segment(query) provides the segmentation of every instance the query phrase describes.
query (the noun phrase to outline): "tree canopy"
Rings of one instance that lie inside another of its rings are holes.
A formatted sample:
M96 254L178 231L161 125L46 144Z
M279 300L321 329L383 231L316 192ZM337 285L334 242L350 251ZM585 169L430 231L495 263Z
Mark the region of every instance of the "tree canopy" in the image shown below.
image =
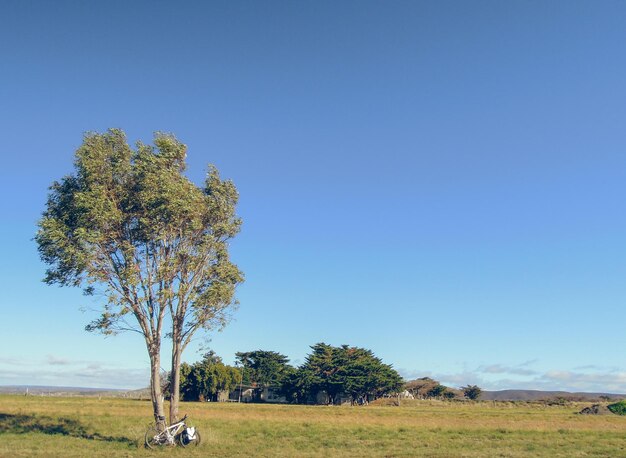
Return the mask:
M400 375L389 365L385 364L369 350L363 348L346 346L334 347L324 343L318 343L311 347L312 351L307 357L305 362L289 380L291 387L291 397L296 399L315 396L319 392L324 392L328 397L329 403L338 403L340 394L348 395L353 402L366 402L386 394L396 392L402 387L403 381Z
M285 378L293 371L293 367L288 364L289 360L286 356L274 351L255 350L257 351L241 352L236 353L236 357L243 370L243 382L252 385L256 385L260 387L277 386L282 384Z
M478 400L482 394L482 390L479 386L475 385L466 385L468 386L461 387L461 389L465 397L471 400Z
M220 357L217 356L212 352L205 354L202 360L192 365L186 363L182 363L181 368L181 376L180 389L183 400L187 401L210 400L217 401L220 392L229 392L236 388L241 381L241 369L226 365L222 361Z

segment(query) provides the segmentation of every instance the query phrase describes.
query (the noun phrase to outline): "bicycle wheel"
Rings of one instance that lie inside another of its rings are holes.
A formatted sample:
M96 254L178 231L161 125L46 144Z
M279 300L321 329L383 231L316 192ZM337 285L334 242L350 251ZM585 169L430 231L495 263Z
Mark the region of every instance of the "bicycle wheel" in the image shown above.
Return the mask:
M201 437L199 432L196 428L194 437L191 441L185 432L181 433L179 437L179 442L182 447L197 446L199 445L201 441Z
M160 446L162 444L161 440L161 436L158 430L154 425L148 428L145 434L145 446L150 449Z

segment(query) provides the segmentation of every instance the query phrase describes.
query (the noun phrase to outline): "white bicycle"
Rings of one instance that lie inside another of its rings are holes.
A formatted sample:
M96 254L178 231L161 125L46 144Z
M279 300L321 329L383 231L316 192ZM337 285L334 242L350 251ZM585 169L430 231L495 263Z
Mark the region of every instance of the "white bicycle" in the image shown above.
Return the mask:
M183 447L194 446L198 446L201 441L201 436L197 429L186 424L187 414L181 420L169 426L160 432L155 426L151 426L145 433L145 447L152 449L158 446L165 446L163 445L175 446L177 443ZM163 416L162 420L166 419Z

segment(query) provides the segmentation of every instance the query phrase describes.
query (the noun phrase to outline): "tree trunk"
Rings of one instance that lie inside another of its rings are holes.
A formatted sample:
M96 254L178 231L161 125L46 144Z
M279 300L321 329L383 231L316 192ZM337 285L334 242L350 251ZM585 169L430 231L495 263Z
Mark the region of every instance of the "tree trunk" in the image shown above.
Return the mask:
M156 426L159 431L165 430L166 425L164 411L164 398L161 387L160 372L160 348L156 347L149 348L151 367L151 372L150 387L151 397Z
M170 391L170 425L178 421L180 392L180 371L181 355L182 351L181 344L178 340L177 332L173 332L173 336L172 359Z

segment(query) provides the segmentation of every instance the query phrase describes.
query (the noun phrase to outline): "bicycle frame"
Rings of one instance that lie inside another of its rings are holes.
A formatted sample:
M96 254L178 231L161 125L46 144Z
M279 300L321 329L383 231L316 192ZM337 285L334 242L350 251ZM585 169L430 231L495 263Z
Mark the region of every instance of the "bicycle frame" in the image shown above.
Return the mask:
M164 430L161 434L165 434L167 438L168 443L173 443L174 442L174 438L181 432L185 425L185 421L184 419L180 421L171 425Z
M157 445L175 445L177 439L180 441L184 431L187 427L186 423L187 415L181 419L181 420L167 427L159 433L153 427L153 435L149 429L146 433L146 446L150 447L150 444ZM190 428L196 438L196 432L195 428Z

